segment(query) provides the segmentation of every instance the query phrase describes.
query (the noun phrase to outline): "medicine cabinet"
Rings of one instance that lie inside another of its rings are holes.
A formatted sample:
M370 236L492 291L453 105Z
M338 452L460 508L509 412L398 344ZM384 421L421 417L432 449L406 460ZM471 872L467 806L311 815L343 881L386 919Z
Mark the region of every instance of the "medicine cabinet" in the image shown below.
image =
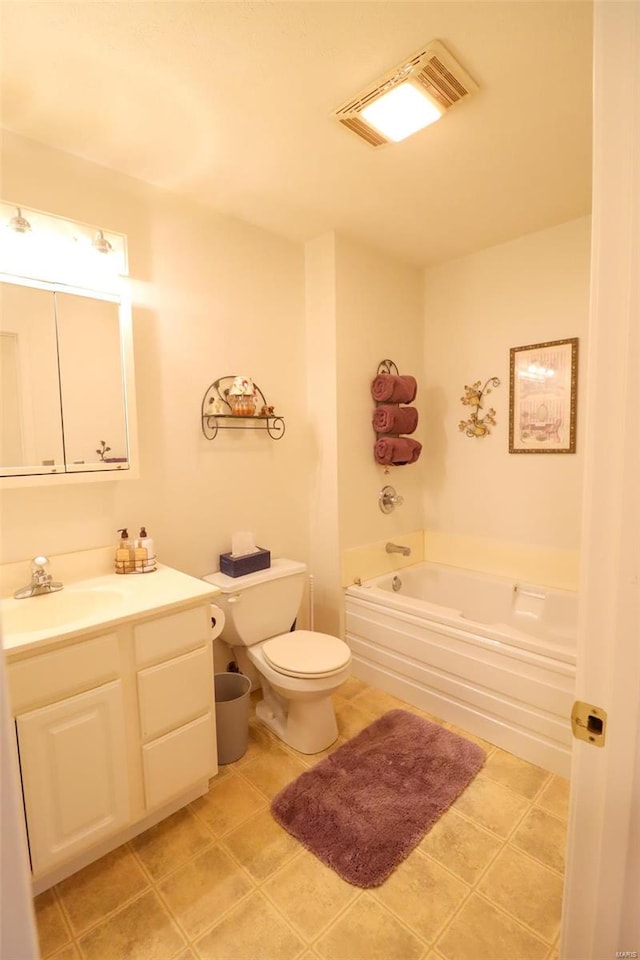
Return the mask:
M0 357L1 365L0 478L71 476L131 472L134 456L135 425L130 312L122 296L88 291L56 284L31 282L5 275L0 277Z

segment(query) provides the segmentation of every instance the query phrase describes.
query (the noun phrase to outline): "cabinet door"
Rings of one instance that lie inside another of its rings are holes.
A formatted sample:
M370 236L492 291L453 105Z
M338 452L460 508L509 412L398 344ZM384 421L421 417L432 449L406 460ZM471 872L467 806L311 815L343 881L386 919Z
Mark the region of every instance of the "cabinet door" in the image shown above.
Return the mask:
M37 874L95 844L128 822L129 806L122 685L118 680L54 704L20 715L16 719L27 824L33 872Z
M64 448L62 434L54 300L53 294L47 290L0 282L0 359L1 365L0 388L0 476L9 476L64 472Z
M55 301L62 414L67 471L87 471L128 468L129 454L120 326L120 307L116 302L57 291ZM100 454L98 438L104 438L105 452ZM91 362L91 358L99 358L99 362Z

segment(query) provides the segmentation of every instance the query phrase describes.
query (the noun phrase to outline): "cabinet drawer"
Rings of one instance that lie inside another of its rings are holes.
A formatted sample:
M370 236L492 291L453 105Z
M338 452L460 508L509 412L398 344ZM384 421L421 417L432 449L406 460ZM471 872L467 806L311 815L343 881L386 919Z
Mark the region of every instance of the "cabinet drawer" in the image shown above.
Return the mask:
M207 604L155 619L134 627L135 658L137 666L146 666L178 655L203 644L210 637L210 628L209 605Z
M93 687L114 679L119 675L119 663L118 642L116 634L107 634L92 639L70 644L69 646L46 653L39 653L32 658L9 664L7 670L11 704L14 714L36 706L55 701L86 688Z
M159 806L198 781L208 779L216 772L215 721L213 712L208 714L142 747L145 794L147 809Z
M213 708L213 669L210 644L187 654L138 672L139 713L142 739L146 741L165 733L192 720Z

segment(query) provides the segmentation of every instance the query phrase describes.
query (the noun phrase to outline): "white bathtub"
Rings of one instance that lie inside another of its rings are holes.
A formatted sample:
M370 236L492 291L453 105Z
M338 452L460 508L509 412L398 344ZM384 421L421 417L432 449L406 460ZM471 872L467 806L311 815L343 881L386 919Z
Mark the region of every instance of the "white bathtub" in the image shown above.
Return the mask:
M431 563L421 563L346 589L346 639L352 651L354 675L552 772L569 776L571 745L570 716L574 695L576 647L577 595L572 592L544 587Z

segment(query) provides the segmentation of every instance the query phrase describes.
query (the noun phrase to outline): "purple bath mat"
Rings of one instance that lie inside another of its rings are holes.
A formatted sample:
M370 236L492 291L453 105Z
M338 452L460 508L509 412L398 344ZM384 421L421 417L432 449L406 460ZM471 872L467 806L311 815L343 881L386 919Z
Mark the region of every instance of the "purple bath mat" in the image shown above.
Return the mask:
M397 709L386 713L311 769L302 774L277 794L271 804L272 815L286 830L349 883L366 888L380 885L408 855L438 819L465 789L484 764L485 754L479 746L438 725L403 710Z

